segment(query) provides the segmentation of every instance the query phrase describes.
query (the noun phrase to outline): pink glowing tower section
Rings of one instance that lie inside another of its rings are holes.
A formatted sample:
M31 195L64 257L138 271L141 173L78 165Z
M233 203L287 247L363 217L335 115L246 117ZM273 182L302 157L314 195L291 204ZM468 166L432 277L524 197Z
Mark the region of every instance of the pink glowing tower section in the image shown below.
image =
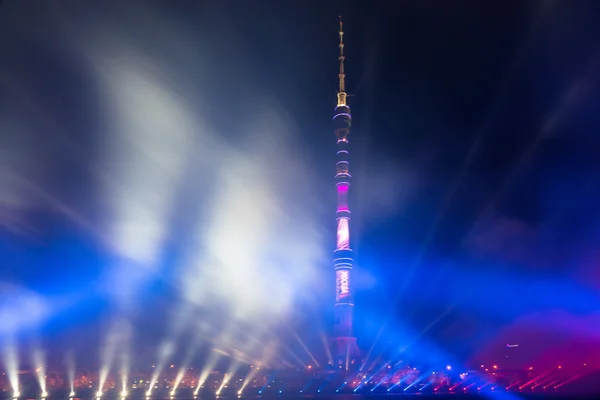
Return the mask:
M350 241L349 234L349 222L348 218L338 218L337 237L337 245L336 250L346 250L350 249L349 242Z
M348 198L349 184L341 183L337 185L337 211L349 211L348 202ZM339 175L335 176L339 178Z
M350 276L348 270L336 270L336 301L342 300L350 296Z

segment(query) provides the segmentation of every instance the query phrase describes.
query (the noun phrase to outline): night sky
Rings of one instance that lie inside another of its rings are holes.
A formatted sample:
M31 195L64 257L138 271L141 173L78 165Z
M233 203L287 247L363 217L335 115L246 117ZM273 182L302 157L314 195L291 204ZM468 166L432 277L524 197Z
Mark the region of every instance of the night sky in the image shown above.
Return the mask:
M365 353L385 326L376 346L395 348L417 339L460 363L501 357L506 343L520 343L522 363L578 363L600 350L600 207L600 74L600 3L593 1L372 1L368 2L216 1L150 1L114 2L6 0L0 4L0 312L19 321L0 332L2 338L15 337L26 346L35 337L51 350L62 351L66 342L85 343L117 313L130 316L138 342L150 347L165 335L156 319L165 318L187 298L178 284L183 261L197 247L210 254L210 244L197 245L193 232L199 227L209 239L214 216L212 195L234 182L235 218L243 234L230 242L232 252L263 224L254 215L275 219L283 226L264 234L260 255L301 277L303 267L311 270L293 292L293 305L285 313L304 337L311 337L310 320L319 320L326 329L332 319L334 280L329 250L335 247L335 139L331 124L337 89L337 17L344 16L347 84L353 116L351 137L351 239L355 254L356 334ZM161 224L161 238L143 245L157 251L151 258L128 252ZM133 225L125 241L112 227L123 219ZM28 304L44 310L19 319L15 315ZM255 282L275 280L277 268L258 277ZM200 301L197 318L212 321L201 307L216 308ZM280 210L270 202L281 197L285 205ZM158 198L172 193L168 207ZM146 162L134 165L138 151ZM176 100L162 107L165 96Z

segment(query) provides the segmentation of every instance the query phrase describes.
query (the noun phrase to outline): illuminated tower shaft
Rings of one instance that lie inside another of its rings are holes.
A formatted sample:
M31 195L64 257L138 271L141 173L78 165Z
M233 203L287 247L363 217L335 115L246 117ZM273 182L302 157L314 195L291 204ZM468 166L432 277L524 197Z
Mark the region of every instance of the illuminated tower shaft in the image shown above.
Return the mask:
M346 103L344 60L343 25L340 17L339 42L340 55L339 85L337 105L333 119L335 132L337 139L337 159L336 168L337 208L336 212L337 228L337 243L334 255L334 266L336 278L336 291L334 337L334 352L339 365L348 370L350 361L359 354L356 339L353 335L353 297L351 281L351 274L353 266L353 255L350 246L350 212L348 204L348 195L350 184L348 142L351 123L351 116L350 109Z

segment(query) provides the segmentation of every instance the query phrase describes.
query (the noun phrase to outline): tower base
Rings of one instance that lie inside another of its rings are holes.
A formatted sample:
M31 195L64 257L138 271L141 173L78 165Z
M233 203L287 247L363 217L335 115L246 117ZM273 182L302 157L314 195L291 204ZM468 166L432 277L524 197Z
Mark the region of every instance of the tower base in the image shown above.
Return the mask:
M334 357L334 368L347 371L354 369L354 367L358 368L360 352L357 344L357 340L355 337L347 336L340 336L332 339L332 349Z

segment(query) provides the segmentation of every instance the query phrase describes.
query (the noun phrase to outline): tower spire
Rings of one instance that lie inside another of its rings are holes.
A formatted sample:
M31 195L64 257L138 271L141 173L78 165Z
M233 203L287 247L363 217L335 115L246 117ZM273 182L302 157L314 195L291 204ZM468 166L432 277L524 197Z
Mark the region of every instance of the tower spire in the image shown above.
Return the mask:
M339 72L338 76L339 80L338 102L338 106L346 106L345 78L344 63L345 57L344 53L343 28L343 24L342 17L338 15L339 19L339 32L338 30L339 38L339 52L340 50L339 59Z

